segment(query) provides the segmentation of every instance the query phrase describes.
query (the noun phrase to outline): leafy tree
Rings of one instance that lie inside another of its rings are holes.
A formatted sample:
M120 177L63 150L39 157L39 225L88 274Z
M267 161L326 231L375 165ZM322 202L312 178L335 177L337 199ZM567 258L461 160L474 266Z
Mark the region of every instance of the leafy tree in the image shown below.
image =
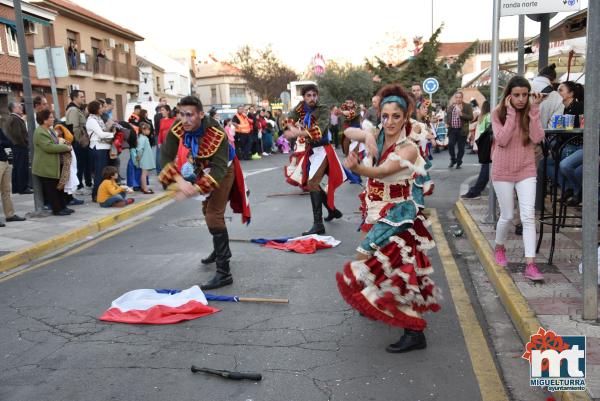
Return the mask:
M251 89L260 95L262 99L267 99L271 101L278 101L280 93L287 89L287 84L291 81L297 80L298 76L296 72L281 61L274 53L270 45L263 49L253 49L248 45L240 47L234 55L231 64L240 69L244 78L247 82L250 89Z
M445 103L450 97L461 85L461 80L462 76L461 71L464 64L471 55L477 46L477 42L473 42L468 48L451 63L446 58L438 59L438 55L440 46L439 36L444 25L441 25L424 45L420 53L416 56L398 65L394 65L386 64L381 58L376 58L376 62L372 63L366 60L366 68L378 78L379 87L389 83L397 82L408 89L414 82L421 83L428 77L434 77L438 80L440 87L438 91L433 96L438 102Z
M331 61L327 66L325 73L317 77L316 80L319 87L320 99L325 103L331 105L339 105L346 100L348 96L352 97L357 103L364 103L370 106L370 100L374 93L375 87L372 74L367 71L364 67L358 67L350 64L342 65L338 65Z

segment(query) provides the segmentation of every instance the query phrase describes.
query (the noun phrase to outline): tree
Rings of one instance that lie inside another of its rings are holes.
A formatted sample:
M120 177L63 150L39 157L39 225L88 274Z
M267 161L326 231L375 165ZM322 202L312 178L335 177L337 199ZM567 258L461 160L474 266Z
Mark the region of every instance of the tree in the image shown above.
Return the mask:
M274 53L270 45L261 50L253 49L248 45L243 46L235 53L231 64L240 69L245 80L247 81L249 88L258 93L262 99L267 99L270 101L278 101L280 93L286 89L289 82L296 80L298 76L296 72L282 62Z
M372 63L366 60L366 68L379 79L379 87L389 83L396 82L408 88L415 82L422 83L427 77L436 77L441 87L433 96L444 104L456 90L461 87L462 68L467 59L471 56L478 42L473 42L469 47L452 62L445 58L438 59L438 55L440 46L439 37L444 25L441 25L424 45L420 53L406 61L398 65L394 65L386 64L381 58L376 58L376 62Z
M328 64L324 74L315 78L319 87L320 99L325 103L331 105L339 105L345 101L349 95L358 103L364 103L370 106L370 100L374 93L375 87L373 80L373 76L364 68L355 66L348 64L341 66L331 62Z

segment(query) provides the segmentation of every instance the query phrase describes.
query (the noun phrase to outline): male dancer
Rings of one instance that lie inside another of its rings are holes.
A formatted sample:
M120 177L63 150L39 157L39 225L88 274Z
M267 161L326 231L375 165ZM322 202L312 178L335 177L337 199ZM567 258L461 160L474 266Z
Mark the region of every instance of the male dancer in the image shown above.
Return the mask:
M200 260L205 265L216 261L216 275L207 283L201 286L202 290L216 289L233 283L229 263L231 252L229 246L229 239L224 217L226 207L228 200L234 212L242 214L242 221L248 224L250 220L250 210L247 198L247 193L242 171L234 149L229 143L226 135L215 120L205 117L202 104L197 97L188 96L181 99L179 113L180 120L175 122L166 136L161 148L161 164L164 166L159 176L160 182L165 186L173 183L177 184L176 199L183 199L200 193L208 196L203 203L203 212L207 226L213 238L214 249L208 258ZM185 180L174 162L181 143L195 158L196 172L196 180L194 184Z
M322 209L324 202L329 214L324 221L328 221L342 217L342 212L335 208L334 201L334 192L347 178L334 149L330 144L327 136L330 114L328 107L318 102L318 89L316 85L311 84L302 88L303 100L290 111L284 134L289 139L300 137L304 137L306 141L306 150L301 162L302 168L302 173L297 184L309 190L310 194L313 213L313 226L302 235L317 234L325 234L325 229L323 224ZM325 174L328 175L327 193L322 189L320 184Z
M354 100L351 96L347 96L345 101L340 107L340 119L341 119L340 123L342 134L342 149L345 156L348 156L348 153L353 149L350 149L351 141L343 134L344 130L350 127L361 128L361 117L359 109ZM352 147L354 148L358 143L357 141L352 141L354 142Z

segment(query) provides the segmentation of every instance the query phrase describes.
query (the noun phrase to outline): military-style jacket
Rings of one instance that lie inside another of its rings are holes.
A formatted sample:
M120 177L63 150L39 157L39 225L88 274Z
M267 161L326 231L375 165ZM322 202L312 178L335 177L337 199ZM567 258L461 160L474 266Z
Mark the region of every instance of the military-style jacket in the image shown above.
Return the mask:
M355 127L360 128L361 124L360 123L360 114L357 104L353 107L348 107L345 103L340 106L341 111L349 111L350 113L348 116L340 115L342 129L346 130L344 129L351 127Z
M328 129L330 122L330 115L329 108L325 105L319 102L318 101L310 116L310 123L307 125L307 112L304 108L304 101L301 101L297 106L292 109L288 115L288 121L291 121L295 123L300 123L301 128L305 130L308 134L307 141L313 147L326 145L329 144L328 136Z
M195 184L199 187L200 193L208 193L215 189L227 174L231 158L230 147L226 134L215 120L204 117L198 131L189 133L185 132L181 121L175 121L162 144L160 158L163 168L159 176L159 180L165 187L175 181L175 177L181 174L175 162L181 141L189 151L195 152L196 180ZM188 157L180 153L178 157Z

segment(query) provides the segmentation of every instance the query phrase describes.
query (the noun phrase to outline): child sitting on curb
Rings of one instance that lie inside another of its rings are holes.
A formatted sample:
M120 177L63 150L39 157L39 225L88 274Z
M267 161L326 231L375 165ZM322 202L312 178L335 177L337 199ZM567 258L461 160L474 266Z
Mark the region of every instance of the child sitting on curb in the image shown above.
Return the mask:
M187 162L182 165L181 171L183 178L187 181L194 183L196 182L195 165L195 161L192 152L189 152L187 158Z
M103 180L98 189L97 200L100 206L104 208L113 207L123 207L133 203L135 199L126 199L126 192L133 192L130 188L124 185L120 186L117 184L118 174L117 168L113 166L108 166L103 169Z

